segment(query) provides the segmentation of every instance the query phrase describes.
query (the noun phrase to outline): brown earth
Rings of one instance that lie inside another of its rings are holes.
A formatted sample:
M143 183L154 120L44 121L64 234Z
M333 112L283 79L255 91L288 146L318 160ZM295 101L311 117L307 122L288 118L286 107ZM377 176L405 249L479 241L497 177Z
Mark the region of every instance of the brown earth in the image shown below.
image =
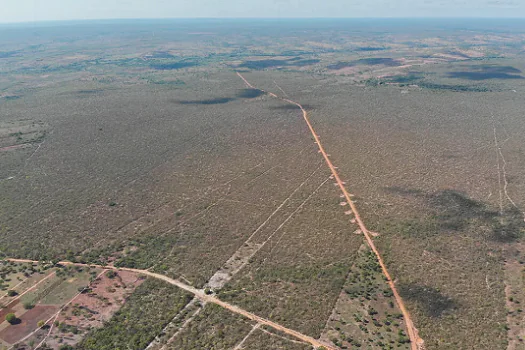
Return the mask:
M420 350L424 348L424 343L423 339L419 337L418 332L412 321L409 313L405 306L403 301L388 271L381 255L377 249L371 237L371 235L360 216L349 192L346 190L345 185L335 167L332 163L308 117L308 113L301 104L289 99L280 97L273 93L255 87L244 78L238 71L237 74L245 83L250 88L259 90L273 97L296 106L302 111L303 117L321 153L334 177L336 182L350 207L367 243L376 256L386 280L392 291L397 304L403 315L406 325L408 335L411 341L411 350Z
M33 309L29 310L20 316L19 317L21 321L19 324L13 325L10 326L0 332L0 338L9 343L14 344L28 335L32 332L37 328L37 323L41 320L46 320L54 314L58 310L58 306L48 305L36 305Z
M0 319L3 323L5 319L5 317L6 315L10 313L14 312L14 306L16 306L19 302L19 300L15 300L10 303L4 308L0 309Z
M80 341L85 333L88 329L102 327L103 323L109 320L115 312L119 310L125 302L126 298L145 280L136 273L125 271L119 271L116 277L110 278L104 273L91 284L92 291L85 294L81 294L72 300L71 304L62 311L57 318L58 322L73 326L80 330L78 334L74 334L70 332L65 333L54 327L47 341L48 346L57 348L61 345L65 344L74 345ZM62 343L58 343L59 339Z
M62 265L83 266L89 266L118 271L126 271L145 275L154 278L159 279L176 286L184 290L193 294L202 301L215 304L247 318L292 336L302 341L309 343L315 347L323 347L329 350L336 350L331 346L309 336L283 326L268 319L256 315L239 307L223 301L215 297L216 296L206 294L203 290L197 289L182 282L164 275L146 270L135 269L122 267L123 268L117 268L113 266L103 266L91 264L75 263L67 261L61 261L58 263ZM37 262L29 259L19 259L9 258L8 261L21 262Z

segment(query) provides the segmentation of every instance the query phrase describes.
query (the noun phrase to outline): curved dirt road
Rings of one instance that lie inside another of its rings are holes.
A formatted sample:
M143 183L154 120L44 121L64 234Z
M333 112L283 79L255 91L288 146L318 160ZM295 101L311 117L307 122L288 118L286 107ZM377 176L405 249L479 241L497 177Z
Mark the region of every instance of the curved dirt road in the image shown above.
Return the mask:
M341 191L354 214L357 223L363 233L368 244L376 256L385 277L394 295L396 301L404 317L408 335L411 341L411 350L420 350L424 349L424 343L423 339L419 337L418 332L414 325L401 297L388 271L384 262L371 237L370 233L366 227L359 214L356 207L344 185L336 169L332 163L310 121L307 112L301 104L287 98L281 97L275 94L256 87L249 83L238 71L237 74L244 82L249 87L258 90L278 99L297 106L302 111L303 117L308 127L318 146L320 152L324 158Z
M177 287L193 294L200 300L218 305L233 312L255 321L260 324L268 326L279 331L283 332L311 345L315 348L324 348L328 350L337 350L337 349L314 338L288 328L252 313L241 308L223 301L212 295L205 294L203 290L198 289L188 285L180 281L161 274L155 273L150 271L130 268L119 268L112 266L107 266L91 264L75 263L67 261L63 261L58 264L65 265L81 266L105 269L118 270L133 272L145 275L154 278L162 280ZM23 259L4 259L13 262L28 263L38 263L38 261Z

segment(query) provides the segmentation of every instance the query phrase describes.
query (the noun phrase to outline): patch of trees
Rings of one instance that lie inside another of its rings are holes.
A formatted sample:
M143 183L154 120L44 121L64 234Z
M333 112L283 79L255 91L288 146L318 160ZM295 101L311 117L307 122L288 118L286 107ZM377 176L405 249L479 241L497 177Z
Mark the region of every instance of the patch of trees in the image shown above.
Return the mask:
M153 279L148 279L134 291L126 303L103 328L92 330L77 347L78 350L84 350L145 349L149 343L153 340L180 310L191 300L192 296L165 282Z

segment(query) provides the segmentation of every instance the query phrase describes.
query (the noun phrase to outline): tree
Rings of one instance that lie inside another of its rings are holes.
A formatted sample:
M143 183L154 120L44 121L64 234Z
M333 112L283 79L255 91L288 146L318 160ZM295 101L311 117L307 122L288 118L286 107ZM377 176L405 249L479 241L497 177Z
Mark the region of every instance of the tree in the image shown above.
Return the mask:
M16 291L12 290L8 290L7 295L10 297L16 296L18 293Z
M31 302L24 302L23 305L24 309L28 310L34 308L35 305Z
M15 314L14 313L10 313L5 316L5 320L11 324L16 324L18 320Z
M45 325L45 321L43 320L39 320L41 321L38 321L37 325L39 328L43 328Z

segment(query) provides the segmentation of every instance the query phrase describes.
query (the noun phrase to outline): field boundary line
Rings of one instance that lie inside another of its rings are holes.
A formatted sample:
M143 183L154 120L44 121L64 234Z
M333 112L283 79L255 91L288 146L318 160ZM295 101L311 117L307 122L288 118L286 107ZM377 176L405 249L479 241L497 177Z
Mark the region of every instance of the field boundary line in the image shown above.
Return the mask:
M9 301L9 303L13 303L12 302L19 299L24 295L35 288L41 283L43 282L52 276L53 276L57 273L56 272L52 272L36 283L32 286L30 287L20 294L16 296L16 297ZM36 260L35 262L37 262Z
M30 278L25 278L16 285L11 288L7 289L10 290L14 290L29 279ZM5 292L7 293L5 294L1 297L0 296L0 300L2 300L9 295L9 292Z
M104 269L106 270L123 271L133 272L164 281L192 294L203 302L215 304L232 312L243 316L247 318L285 333L310 344L315 348L323 347L327 350L338 350L332 346L314 338L257 315L230 303L224 301L212 295L206 294L204 290L201 290L186 284L179 280L157 273L145 270L131 268L100 265L95 264L75 263L68 261L61 261L57 264L68 266L79 266ZM33 263L39 262L35 260L8 258L3 260L15 262L24 263L32 262Z
M65 304L54 314L45 321L44 326L52 320L54 322L62 310L67 306L75 299L86 290L88 289L91 284L84 288L74 296ZM25 341L36 333L41 327L39 327L10 347L8 350L14 349L16 344ZM52 323L49 330L48 334L44 338L34 349L37 350L41 346L42 346L50 334L53 328L53 323ZM7 259L8 261L21 262L37 262L35 261L21 259ZM97 277L98 278L108 269L103 269Z
M90 287L92 283L90 283L80 291L71 299L58 310L56 314L51 318L54 318L52 324L51 322L50 328L47 334L44 338L35 348L35 350L36 350L45 343L45 342L49 337L50 336L54 326L54 323L62 311L69 305L80 295L90 288ZM103 275L107 270L103 269L96 277L94 280L95 281ZM49 320L45 323L49 322Z
M244 82L250 88L258 90L280 100L296 106L302 111L303 117L321 153L332 173L335 179L337 184L354 214L356 220L368 244L374 253L381 267L383 273L393 293L399 308L403 314L407 330L411 343L411 350L418 350L424 349L424 341L418 336L418 331L415 327L400 295L390 275L381 255L375 245L368 230L365 225L358 212L355 204L352 200L350 195L346 189L335 167L331 161L321 142L319 137L310 121L307 112L301 104L290 99L278 96L274 93L263 90L254 86L249 82L244 77L240 72L235 72Z

